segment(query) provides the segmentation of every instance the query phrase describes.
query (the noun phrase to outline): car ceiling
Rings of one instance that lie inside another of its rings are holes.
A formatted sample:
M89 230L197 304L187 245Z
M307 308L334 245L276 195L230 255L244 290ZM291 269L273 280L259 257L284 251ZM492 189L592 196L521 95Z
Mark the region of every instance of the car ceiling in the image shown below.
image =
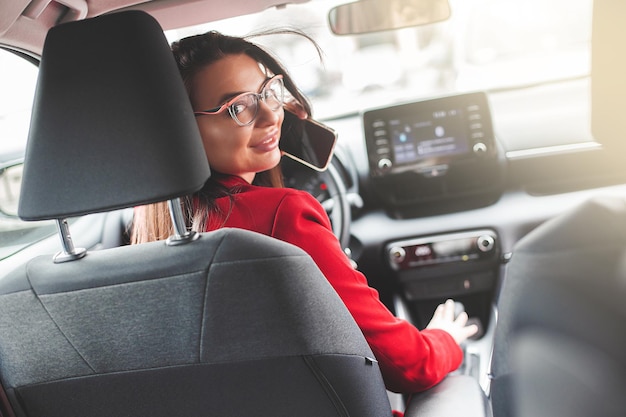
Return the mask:
M49 0L8 0L2 2L0 8L0 44L37 56L41 54L46 32L56 24L102 15L112 11L128 9L143 10L154 16L165 30L257 12L272 7L280 7L289 3L303 3L309 0L177 0Z

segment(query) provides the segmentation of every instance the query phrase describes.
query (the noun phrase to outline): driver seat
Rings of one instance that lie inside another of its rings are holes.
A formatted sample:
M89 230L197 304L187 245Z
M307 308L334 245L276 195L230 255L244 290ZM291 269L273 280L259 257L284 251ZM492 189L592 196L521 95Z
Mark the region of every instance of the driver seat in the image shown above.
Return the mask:
M43 255L28 262L0 280L0 380L16 416L40 417L179 416L391 416L391 410L377 362L356 323L313 261L299 248L252 232L230 229L198 234L185 230L179 198L200 189L211 175L190 105L162 29L150 15L135 10L60 25L50 30L45 42L29 135L19 213L24 220L56 219L64 249L55 256ZM176 231L168 240L96 251L74 248L66 218L168 200Z

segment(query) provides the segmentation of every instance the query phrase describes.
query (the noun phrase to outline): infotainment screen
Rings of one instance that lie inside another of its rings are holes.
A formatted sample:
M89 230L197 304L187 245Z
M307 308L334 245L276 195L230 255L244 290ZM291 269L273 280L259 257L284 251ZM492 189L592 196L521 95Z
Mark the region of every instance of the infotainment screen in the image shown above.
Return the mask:
M383 176L394 173L412 171L427 175L440 175L445 173L451 163L458 160L485 156L495 151L491 120L485 93L470 93L451 97L447 97L372 110L364 112L364 126L370 165L370 171L373 176Z
M494 136L487 96L482 92L474 92L369 110L363 113L364 131L369 162L370 187L393 215L400 217L428 214L430 211L455 210L489 204L499 197L502 188L503 174L503 164Z
M463 124L463 111L458 109L434 112L412 118L416 120L392 119L388 121L391 140L392 152L395 164L408 164L426 158L466 153L468 149L468 139Z

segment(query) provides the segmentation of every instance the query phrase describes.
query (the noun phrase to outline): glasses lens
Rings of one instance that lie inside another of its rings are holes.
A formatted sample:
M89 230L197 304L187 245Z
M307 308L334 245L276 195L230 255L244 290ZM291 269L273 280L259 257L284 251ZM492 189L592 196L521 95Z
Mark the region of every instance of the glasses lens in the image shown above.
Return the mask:
M238 97L228 108L228 110L233 119L241 126L245 126L251 124L254 120L258 111L258 100L262 99L272 111L276 111L283 105L284 95L284 85L281 78L273 79L265 86L260 94L252 93L245 93Z
M258 108L258 96L254 93L248 93L240 96L238 100L229 106L229 111L231 115L239 125L244 126L252 123L256 115Z
M263 96L266 103L272 110L276 110L283 105L284 93L284 87L282 79L276 78L270 81L268 85L267 84L263 91Z

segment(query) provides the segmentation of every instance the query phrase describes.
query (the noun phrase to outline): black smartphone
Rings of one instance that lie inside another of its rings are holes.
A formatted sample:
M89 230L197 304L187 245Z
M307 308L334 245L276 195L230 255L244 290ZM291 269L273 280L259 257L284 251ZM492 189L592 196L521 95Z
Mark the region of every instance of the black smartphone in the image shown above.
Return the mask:
M326 170L331 160L337 139L337 134L333 129L313 119L301 119L292 112L285 110L285 114L281 132L280 147L284 155L301 163L315 170L320 171Z

